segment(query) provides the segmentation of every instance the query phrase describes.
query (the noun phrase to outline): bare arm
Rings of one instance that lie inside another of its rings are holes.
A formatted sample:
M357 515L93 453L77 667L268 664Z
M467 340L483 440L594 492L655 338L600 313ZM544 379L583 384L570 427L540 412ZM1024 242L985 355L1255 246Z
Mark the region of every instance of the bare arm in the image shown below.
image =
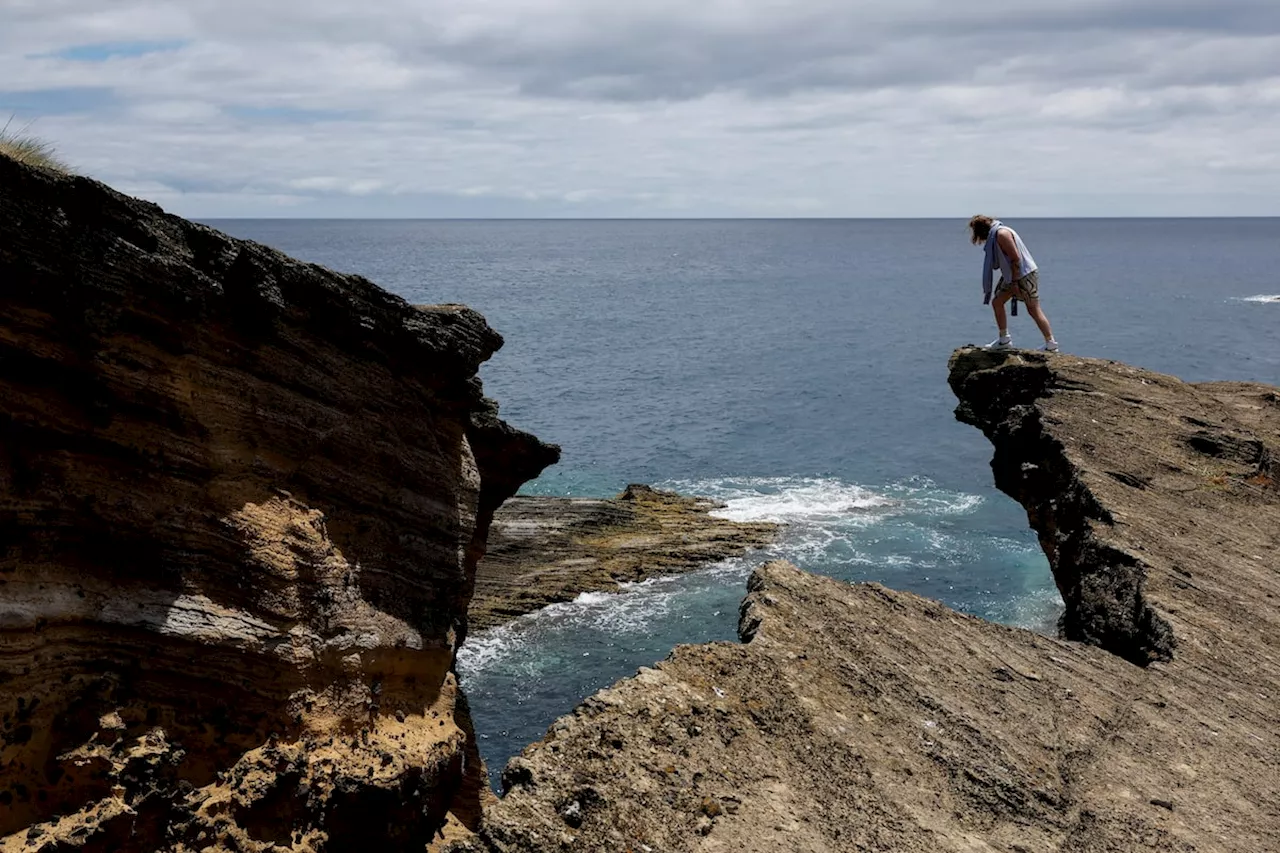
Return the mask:
M1000 249L1009 260L1013 282L1022 277L1020 256L1014 239L1011 232L1006 228L1002 228L997 235L997 244Z

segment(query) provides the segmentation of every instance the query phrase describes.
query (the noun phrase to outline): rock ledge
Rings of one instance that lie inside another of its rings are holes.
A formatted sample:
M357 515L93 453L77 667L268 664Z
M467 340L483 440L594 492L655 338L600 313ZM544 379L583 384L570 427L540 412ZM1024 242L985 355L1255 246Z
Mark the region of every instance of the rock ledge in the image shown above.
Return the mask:
M478 568L475 593L469 611L471 631L481 630L557 602L570 601L583 591L616 591L620 583L641 581L654 576L689 571L770 543L780 527L771 523L741 523L713 517L710 512L722 506L712 501L634 484L612 499L517 496L506 501L496 514L489 532L487 553Z
M981 427L994 443L996 482L1026 505L1067 602L1066 630L1079 641L1051 639L967 617L928 600L870 585L849 586L774 562L753 573L739 623L741 642L679 647L663 662L590 698L505 769L505 799L486 811L480 834L457 848L490 851L885 851L920 853L990 851L1253 851L1280 849L1280 564L1280 500L1273 461L1280 450L1280 391L1236 382L1194 385L1124 365L1059 355L961 350L950 365L961 418Z

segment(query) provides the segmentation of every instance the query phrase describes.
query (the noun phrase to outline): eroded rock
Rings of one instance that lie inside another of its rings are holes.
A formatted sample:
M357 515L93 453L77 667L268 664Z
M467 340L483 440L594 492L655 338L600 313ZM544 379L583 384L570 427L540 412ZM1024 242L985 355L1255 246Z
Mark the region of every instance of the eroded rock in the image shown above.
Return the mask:
M1280 497L1272 464L1280 444L1280 391L1244 384L1191 385L1128 366L1061 355L962 350L950 365L962 419L981 426L994 443L997 484L1026 505L1067 603L1066 631L1079 641L1054 639L969 618L931 601L871 584L851 586L772 562L753 573L739 623L740 642L678 647L665 661L586 700L511 764L505 798L486 812L480 835L454 848L504 853L535 851L896 851L1242 851L1280 849L1280 703ZM586 786L599 795L567 829L559 810Z
M780 526L763 522L741 523L711 516L721 505L709 500L634 484L612 499L517 496L506 501L496 514L489 533L487 554L478 567L475 593L470 608L471 631L481 630L554 603L572 600L583 591L617 591L620 583L641 581L651 577L687 571L761 547L775 539Z
M451 822L475 823L481 777L452 666L488 521L500 502L557 457L557 450L503 424L481 392L476 370L503 342L478 314L460 306L411 306L360 277L340 275L171 216L92 181L32 171L0 156L0 817L4 850L421 849Z

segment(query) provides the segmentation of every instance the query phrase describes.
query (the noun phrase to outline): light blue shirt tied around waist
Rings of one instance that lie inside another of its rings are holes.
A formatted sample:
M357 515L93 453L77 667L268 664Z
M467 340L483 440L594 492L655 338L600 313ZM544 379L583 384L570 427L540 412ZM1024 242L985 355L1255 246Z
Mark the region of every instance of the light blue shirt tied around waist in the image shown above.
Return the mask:
M1008 227L998 220L991 225L988 237L984 245L984 262L982 282L984 296L983 305L990 304L992 296L992 278L998 264L1003 279L1012 283L1012 272L1009 260L999 249L997 239L999 230ZM1037 265L1016 231L1010 228L1020 259L1020 270L1023 276L1038 269ZM1013 299L1011 315L1017 316L1017 300Z

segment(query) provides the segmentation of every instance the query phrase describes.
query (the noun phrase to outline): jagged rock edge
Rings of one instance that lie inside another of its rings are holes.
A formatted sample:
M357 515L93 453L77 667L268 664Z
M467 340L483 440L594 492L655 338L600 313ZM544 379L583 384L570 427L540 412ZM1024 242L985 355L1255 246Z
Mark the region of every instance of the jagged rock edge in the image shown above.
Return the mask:
M1057 379L1045 356L1021 355L1036 361L977 370L960 375L957 366L962 355L981 351L960 350L951 358L950 383L959 401L954 414L959 421L979 428L995 448L991 464L996 486L1022 505L1046 555L1066 608L1059 625L1064 638L1096 645L1138 666L1172 659L1177 643L1171 626L1145 598L1144 589L1148 568L1140 558L1099 538L1097 527L1113 527L1116 519L1079 476L1064 447L1046 428L1036 401L1073 388ZM977 397L986 405L975 406Z

